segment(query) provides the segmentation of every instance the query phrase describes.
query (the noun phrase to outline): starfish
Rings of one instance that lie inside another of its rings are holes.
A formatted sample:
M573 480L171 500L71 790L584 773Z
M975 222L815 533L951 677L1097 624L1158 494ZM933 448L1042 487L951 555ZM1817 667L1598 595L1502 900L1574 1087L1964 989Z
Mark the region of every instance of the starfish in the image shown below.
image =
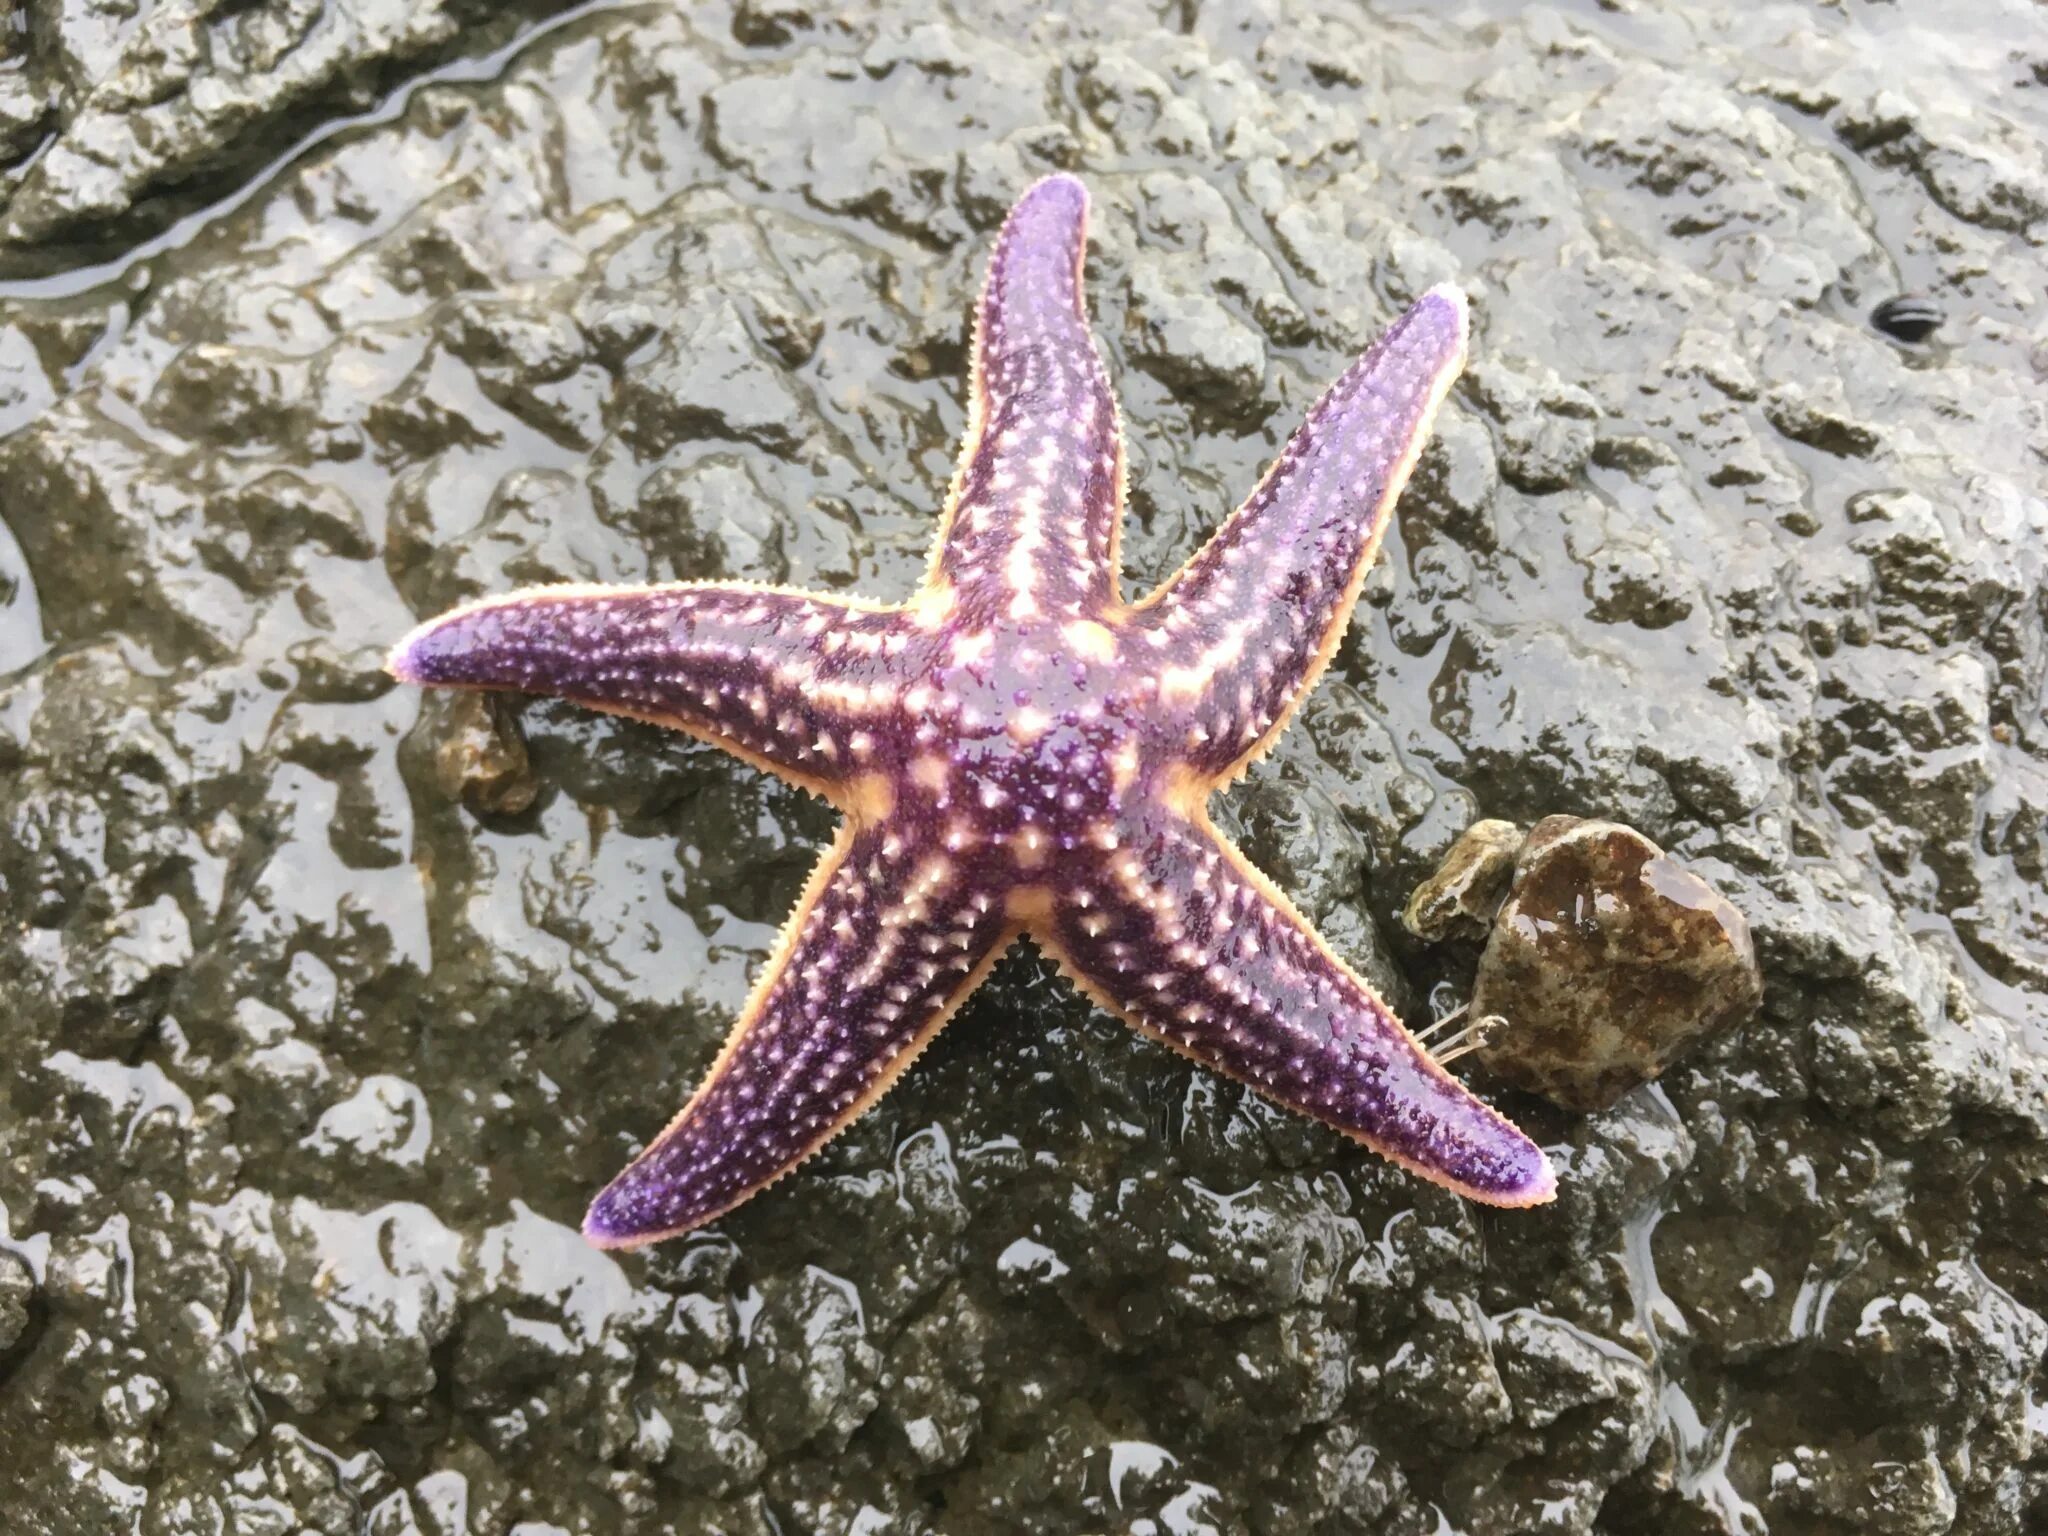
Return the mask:
M1072 176L1054 175L1033 186L1006 216L975 317L969 424L926 578L908 602L889 604L738 582L536 587L468 604L419 627L393 650L389 670L408 683L543 693L685 732L825 798L844 815L718 1057L684 1109L593 1201L583 1231L598 1245L624 1248L685 1232L729 1211L817 1150L889 1088L1017 937L1028 935L1093 1001L1150 1037L1478 1202L1523 1207L1552 1199L1556 1180L1539 1146L1462 1085L1209 820L1207 801L1269 749L1339 644L1394 505L1467 352L1466 303L1450 286L1425 295L1324 393L1251 496L1180 570L1140 602L1121 597L1118 547L1125 477L1117 406L1087 326L1083 292L1087 193Z

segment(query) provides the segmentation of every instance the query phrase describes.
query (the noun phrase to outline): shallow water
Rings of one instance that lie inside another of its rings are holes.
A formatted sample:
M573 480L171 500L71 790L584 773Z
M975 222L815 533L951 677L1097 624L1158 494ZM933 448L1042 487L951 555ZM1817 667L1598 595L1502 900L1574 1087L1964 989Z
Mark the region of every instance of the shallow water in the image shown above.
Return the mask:
M0 411L0 1507L28 1532L1354 1532L2018 1532L2046 1519L2048 897L2043 328L2048 42L2032 6L1296 5L1042 7L527 5L495 17L450 3L97 7L57 1L0 15ZM1393 921L1409 889L1471 819L1567 813L1626 819L1721 885L1751 917L1768 984L1761 1018L1595 1118L1510 1104L1559 1161L1564 1195L1541 1213L1479 1212L1129 1036L1019 954L874 1112L814 1164L701 1236L622 1259L582 1244L582 1204L690 1091L832 825L825 809L704 748L566 708L423 700L381 677L381 649L422 614L523 581L739 576L900 597L915 581L964 418L965 319L989 232L1016 190L1061 165L1095 192L1092 303L1129 437L1128 581L1160 578L1243 493L1314 394L1410 296L1452 278L1474 297L1475 350L1323 687L1223 812L1255 858L1411 1013L1470 978ZM1901 290L1938 296L1950 318L1930 346L1889 342L1864 316Z

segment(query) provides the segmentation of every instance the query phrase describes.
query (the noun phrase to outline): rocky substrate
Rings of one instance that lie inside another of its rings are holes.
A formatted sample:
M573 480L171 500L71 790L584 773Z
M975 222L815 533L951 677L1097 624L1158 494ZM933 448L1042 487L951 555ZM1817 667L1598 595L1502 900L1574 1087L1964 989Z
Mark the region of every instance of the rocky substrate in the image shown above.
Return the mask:
M1193 1532L2016 1533L2047 1524L2048 1025L2042 332L2047 57L2031 5L1734 8L1352 4L1153 6L597 5L574 15L375 0L136 5L1 1L0 147L0 247L0 721L0 1505L14 1530L151 1536ZM1415 1017L1451 971L1394 925L1401 901L1472 820L1571 813L1635 826L1746 913L1765 980L1761 1015L1594 1116L1508 1103L1555 1152L1563 1194L1537 1213L1481 1212L1141 1041L1015 958L884 1103L807 1170L695 1239L612 1258L575 1235L584 1200L673 1112L710 1059L831 821L822 808L698 747L576 710L425 703L378 668L414 617L517 582L735 575L895 597L915 580L964 417L965 319L989 230L1015 192L1055 165L1085 173L1096 195L1093 301L1130 441L1132 586L1162 577L1247 488L1312 396L1408 297L1453 278L1474 298L1475 347L1328 679L1227 809L1252 856ZM1947 319L1919 344L1874 329L1871 307L1908 289L1940 296Z

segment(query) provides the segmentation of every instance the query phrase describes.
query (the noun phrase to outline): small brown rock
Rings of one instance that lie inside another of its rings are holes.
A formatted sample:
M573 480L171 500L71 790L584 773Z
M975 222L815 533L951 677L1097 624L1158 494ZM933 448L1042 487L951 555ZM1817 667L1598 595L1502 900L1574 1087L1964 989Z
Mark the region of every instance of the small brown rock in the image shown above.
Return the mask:
M1472 938L1485 938L1506 893L1525 834L1519 826L1506 820L1488 819L1475 822L1455 842L1433 874L1414 889L1402 914L1403 925L1418 938L1432 943L1460 934Z
M466 807L475 815L517 816L533 805L538 788L517 722L503 703L483 693L464 692L451 695L447 706L446 727L436 746L435 771L440 790L450 797L459 796Z
M1763 993L1747 922L1725 898L1639 833L1614 823L1555 815L1536 824L1515 862L1513 882L1482 956L1471 1002L1474 1016L1502 1015L1509 1026L1477 1054L1487 1069L1501 1080L1582 1112L1603 1109L1642 1082L1653 1080L1696 1043L1753 1015Z

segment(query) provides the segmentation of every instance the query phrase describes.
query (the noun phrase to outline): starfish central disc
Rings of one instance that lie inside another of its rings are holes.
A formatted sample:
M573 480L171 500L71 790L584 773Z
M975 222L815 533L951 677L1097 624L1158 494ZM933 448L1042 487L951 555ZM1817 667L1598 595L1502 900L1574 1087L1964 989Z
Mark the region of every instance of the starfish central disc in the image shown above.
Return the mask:
M1014 939L1028 933L1091 998L1147 1034L1475 1200L1516 1207L1551 1199L1555 1180L1540 1148L1447 1072L1295 910L1210 824L1206 801L1270 746L1340 641L1394 504L1466 353L1466 305L1449 287L1425 294L1321 397L1249 499L1177 574L1135 605L1120 596L1117 550L1124 473L1115 402L1086 324L1081 277L1087 198L1077 179L1054 175L1021 198L998 236L977 315L967 436L927 578L909 602L891 606L737 583L535 588L467 605L422 626L393 650L391 671L407 682L552 694L689 732L830 799L845 815L839 835L811 878L719 1058L680 1115L595 1200L584 1229L598 1244L627 1247L692 1229L729 1210L812 1154L889 1086Z

